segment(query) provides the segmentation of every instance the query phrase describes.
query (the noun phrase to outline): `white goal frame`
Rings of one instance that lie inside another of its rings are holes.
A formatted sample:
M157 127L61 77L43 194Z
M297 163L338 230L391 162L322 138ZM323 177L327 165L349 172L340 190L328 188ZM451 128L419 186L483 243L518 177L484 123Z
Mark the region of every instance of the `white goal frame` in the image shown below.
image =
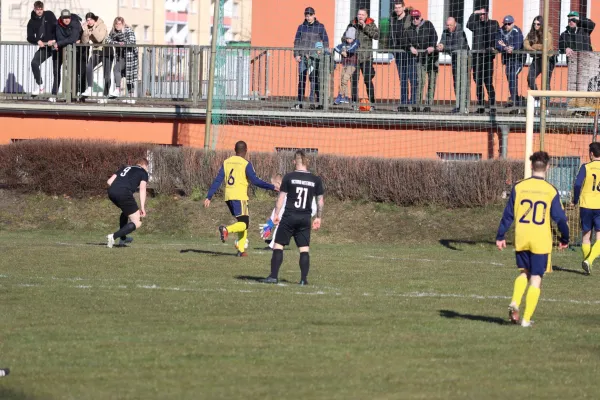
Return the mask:
M535 118L535 98L538 97L544 99L549 97L576 98L595 98L600 99L600 92L567 91L537 90L529 90L527 97L526 122L525 155L524 178L527 178L531 177L531 165L529 158L533 153L534 126Z

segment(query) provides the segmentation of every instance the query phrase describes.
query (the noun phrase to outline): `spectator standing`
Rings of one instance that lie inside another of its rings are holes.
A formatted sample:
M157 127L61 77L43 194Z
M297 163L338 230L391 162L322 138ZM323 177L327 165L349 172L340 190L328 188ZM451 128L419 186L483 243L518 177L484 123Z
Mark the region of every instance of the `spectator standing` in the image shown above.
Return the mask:
M58 87L57 81L59 80L58 74L59 74L57 51L53 47L56 41L55 35L57 20L53 12L44 10L44 4L40 1L35 1L30 19L27 25L27 42L39 46L31 62L31 66L35 81L35 85L33 90L32 95L36 96L44 93L44 85L42 80L40 67L48 58L52 58L53 72L53 93L55 86Z
M316 19L314 7L307 7L304 12L305 19L303 23L298 26L294 41L294 55L295 59L298 64L298 81L297 102L291 109L301 109L304 96L307 75L309 71L308 63L311 53L316 46L317 42L321 42L323 48L329 48L329 41L325 26ZM310 88L316 88L316 93L310 93L310 96L314 98L318 103L320 100L318 74L312 76L317 81L310 81L309 75Z
M457 85L457 68L459 60L459 56L458 51L464 50L468 51L469 47L466 35L460 24L457 23L455 18L449 17L446 23L446 29L443 31L440 43L437 46L437 51L444 52L451 54L451 63L453 80L455 96L457 99L461 98L460 88ZM458 106L451 111L454 113L460 112Z
M61 11L56 28L56 42L53 47L58 51L58 67L59 71L62 66L63 58L63 49L70 45L74 45L80 42L82 31L82 19L76 14L72 14L69 10L65 9ZM81 68L78 63L76 67L75 76L76 87L78 91L81 86ZM61 79L60 71L58 77L53 87L52 94L57 95ZM56 102L56 97L52 97L48 100L51 102ZM79 61L80 57L79 58L76 53L76 60Z
M584 17L580 18L578 11L571 11L568 15L568 25L565 31L560 35L559 42L559 52L566 54L567 57L571 57L576 51L592 51L591 38L591 34L595 27L595 23L589 19Z
M82 96L87 97L92 96L93 92L94 77L93 72L96 66L102 63L104 75L104 97L108 97L111 80L111 69L112 63L111 48L107 46L97 46L92 48L92 54L86 65L86 74L87 88ZM103 44L108 36L108 30L103 20L91 12L86 14L86 22L83 27L82 40L83 44L93 43L94 44Z
M437 77L439 66L439 57L436 51L436 45L438 40L438 36L434 26L430 21L423 19L420 10L412 10L410 14L412 19L413 26L410 32L410 39L411 45L410 50L413 55L417 57L417 62L416 66L418 79L417 107L413 110L418 111L421 104L427 104L423 111L430 112L434 97ZM423 92L426 77L428 82L427 89L427 99L425 103L423 101Z
M348 83L352 77L356 69L357 63L357 51L360 45L359 41L355 39L356 35L356 29L350 26L347 30L341 43L333 50L341 55L342 59L341 63L343 67L341 76L339 92L334 102L335 106L343 103L349 103L349 98L347 97L348 89Z
M416 58L410 52L410 47L409 32L412 27L412 20L410 14L411 9L406 6L404 0L396 0L394 3L394 10L390 19L390 47L395 50L394 55L394 60L396 65L400 83L400 105L398 108L399 113L408 111L407 104L416 104L416 92L418 85L416 66ZM409 94L409 81L410 83L410 97Z
M553 32L550 26L547 33L543 31L543 18L541 15L534 18L531 28L524 41L524 46L525 50L538 53L536 54L531 54L532 60L529 68L528 79L528 87L532 90L537 90L536 79L542 72L542 62L543 58L541 53L543 49L543 43L545 39L547 41L549 51L553 50ZM547 90L550 90L550 81L556 62L556 56L550 56L548 66ZM539 107L539 100L536 100L536 107Z
M509 101L506 105L507 108L523 105L523 100L518 93L518 77L524 65L526 57L525 53L519 53L523 48L524 39L521 29L516 26L514 19L511 15L506 15L503 20L503 27L498 31L496 47L502 54L502 61L505 66L505 72L509 86L510 97Z
M126 78L127 91L130 97L133 97L134 84L137 79L138 71L138 51L137 47L130 47L126 45L136 45L136 38L135 33L125 21L123 17L116 17L113 23L113 26L105 42L116 46L114 68L114 82L115 88L110 93L109 97L113 98L117 98L121 96L121 82L122 78ZM129 102L134 102L134 100L125 100Z
M368 11L364 8L360 8L357 13L357 17L349 24L347 28L354 27L357 32L357 39L361 42L361 47L358 53L358 67L355 71L352 77L352 100L354 104L354 108L358 109L358 85L359 73L362 72L364 81L370 102L370 111L374 110L375 97L373 81L375 74L372 57L373 41L379 39L380 32L374 20L368 16Z
M473 63L473 77L476 84L476 91L478 107L477 112L482 115L485 111L484 85L487 91L490 107L490 112L494 115L496 101L493 83L494 61L496 54L496 37L499 30L499 23L495 20L490 20L488 14L488 9L486 7L475 11L470 17L467 23L467 28L473 32L473 43L472 50L474 51L472 65Z

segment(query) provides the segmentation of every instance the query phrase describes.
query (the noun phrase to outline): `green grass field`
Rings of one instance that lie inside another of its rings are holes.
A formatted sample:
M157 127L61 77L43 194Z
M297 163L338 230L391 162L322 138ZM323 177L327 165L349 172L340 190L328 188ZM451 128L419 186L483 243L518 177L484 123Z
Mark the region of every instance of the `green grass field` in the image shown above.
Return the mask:
M456 220L455 232L436 228L419 244L415 238L402 242L392 229L372 234L383 239L361 241L330 228L316 236L311 259L310 287L296 286L299 277L298 258L295 248L286 251L280 278L289 281L276 285L262 285L254 279L268 275L270 258L253 231L249 258L235 258L232 244L221 244L215 235L178 233L175 227L163 232L154 227L164 206L159 199L151 201L146 234L142 228L131 247L108 249L102 246L106 228L117 214L83 224L83 202L42 198L23 198L14 212L0 211L0 306L1 324L0 367L11 367L11 375L0 379L0 399L421 399L596 398L598 394L600 281L596 275L584 276L579 271L579 252L569 251L554 256L555 273L547 275L532 330L507 324L506 311L516 274L513 249L500 253L491 244L494 229L471 240L459 219L482 220L496 227L499 210L493 208L487 217L482 210L461 211L388 209L365 205L331 204L328 210L351 210L353 215L370 215L375 220L391 220L393 215L418 218L427 213ZM185 204L203 217L224 218L223 206L207 211ZM94 200L92 214L112 209L102 201ZM216 223L204 220L206 232L214 232ZM48 229L53 218L60 229ZM18 211L36 205L29 214Z

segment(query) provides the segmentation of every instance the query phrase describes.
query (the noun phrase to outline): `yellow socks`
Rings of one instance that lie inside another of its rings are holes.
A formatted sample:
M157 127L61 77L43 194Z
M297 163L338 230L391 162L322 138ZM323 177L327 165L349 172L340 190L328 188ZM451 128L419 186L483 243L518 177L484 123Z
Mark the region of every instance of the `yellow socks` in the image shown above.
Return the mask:
M581 247L583 255L583 258L584 260L587 259L590 254L591 248L591 244L582 244Z
M248 230L244 230L243 232L238 232L238 250L243 253L244 252L246 251L245 247L246 245Z
M243 222L237 222L233 224L226 227L228 233L239 233L243 232L247 230L247 227L245 223Z
M587 260L592 264L597 257L600 256L600 241L596 241L592 247L587 258Z
M514 290L513 292L512 303L516 304L517 308L519 307L523 296L527 287L528 280L526 276L520 275L519 275L516 279L514 283Z
M541 291L540 289L532 286L530 286L527 292L526 301L526 306L525 311L523 316L523 320L528 322L531 321L532 316L537 306Z

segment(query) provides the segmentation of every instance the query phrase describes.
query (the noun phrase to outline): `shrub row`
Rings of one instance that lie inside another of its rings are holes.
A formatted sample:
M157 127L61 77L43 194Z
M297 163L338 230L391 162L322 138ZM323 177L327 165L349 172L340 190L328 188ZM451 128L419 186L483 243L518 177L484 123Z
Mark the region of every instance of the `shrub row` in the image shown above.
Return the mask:
M9 187L19 187L25 190L78 197L105 193L105 180L121 165L131 163L151 150L152 178L151 186L158 193L172 193L177 190L189 194L200 191L203 195L216 175L223 160L233 154L229 152L207 152L201 149L172 147L162 147L140 144L117 144L108 142L31 140L0 146L0 179ZM321 155L311 157L311 168L323 178L328 196L343 200L356 200L394 203L400 205L417 205L432 204L450 207L468 207L481 206L496 202L510 184L523 177L523 162L496 160L472 162L444 162L435 160L385 159ZM276 172L286 173L292 169L291 153L251 153L249 157L259 176L266 180Z

